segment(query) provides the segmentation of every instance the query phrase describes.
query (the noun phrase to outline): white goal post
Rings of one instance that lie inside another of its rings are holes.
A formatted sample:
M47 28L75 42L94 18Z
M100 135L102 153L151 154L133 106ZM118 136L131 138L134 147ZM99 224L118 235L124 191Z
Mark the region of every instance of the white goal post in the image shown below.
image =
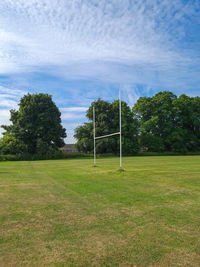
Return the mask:
M96 168L96 140L99 139L107 137L110 137L115 135L119 135L120 139L120 170L122 170L122 137L121 120L121 92L119 89L119 129L120 131L118 132L105 135L96 137L95 132L95 108L93 105L93 133L94 149L94 165Z

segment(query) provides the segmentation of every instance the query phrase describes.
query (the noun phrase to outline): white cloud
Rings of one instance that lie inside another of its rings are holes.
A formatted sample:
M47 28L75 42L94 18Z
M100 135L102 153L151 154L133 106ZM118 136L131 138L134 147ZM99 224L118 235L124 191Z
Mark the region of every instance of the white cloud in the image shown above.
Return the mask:
M15 89L8 88L0 85L0 94L3 94L10 97L21 97L27 93L26 91Z
M61 117L63 121L70 121L74 120L78 122L79 121L84 118L85 118L85 116L86 110L89 108L83 107L69 107L67 108L60 108L61 113Z
M10 124L9 117L10 119L10 114L9 110L5 109L0 109L0 126L3 125L8 125ZM4 129L0 127L0 136L1 138L3 131L4 133Z
M194 76L186 70L190 67L199 64L199 51L189 48L183 48L182 44L185 40L186 30L185 25L190 23L190 18L198 18L199 1L189 1L185 3L180 0L169 2L168 0L158 1L147 0L143 1L114 0L88 1L74 0L70 1L58 0L1 0L0 5L0 52L0 73L23 72L41 69L48 71L49 66L56 72L55 68L59 66L58 72L67 78L88 77L97 77L101 79L120 82L129 80L133 82L141 82L145 79L150 80L157 80L154 76L157 70L163 74L157 78L167 83L175 81L174 72L178 73L178 79L181 83L181 77L187 77L190 81ZM133 67L131 69L117 69L120 64ZM144 75L137 75L139 68ZM166 72L170 78L166 79Z
M83 121L87 121L87 119L85 115L86 111L89 108L87 107L83 107L77 106L79 107L70 107L60 108L62 121L63 126L66 128L67 132L67 137L65 140L66 143L76 143L76 141L74 137L74 129L80 125L81 125Z
M9 118L10 120L10 114L9 110L12 109L17 109L18 107L19 100L26 92L22 90L17 89L13 89L2 86L0 86L0 125L9 125L10 123ZM3 131L4 131L1 127L0 129L0 136L1 136Z
M121 90L123 89L124 94L124 98L128 100L127 101L130 107L132 108L133 106L137 101L141 95L137 87L136 86L134 87L127 84L128 85L123 85L123 88Z
M10 114L9 110L5 109L0 109L0 125L6 125L10 124L9 120L10 116Z
M71 112L69 112L65 113L67 112L62 112L61 118L63 119L61 120L79 120L85 117L85 114L78 114Z
M63 112L83 112L87 111L88 107L68 107L66 108L60 108L60 111Z
M4 96L0 95L0 107L15 108L17 107L17 102L13 100L9 99L7 99L7 96Z
M67 136L65 139L65 143L69 144L71 143L75 144L73 143L76 143L76 139L74 137L74 129L82 124L83 123L80 123L76 122L76 121L72 123L73 122L67 121L69 122L64 122L62 123L64 128L66 128Z
M199 88L200 80L200 41L196 35L190 37L194 26L199 26L200 0L190 0L186 1L178 0L171 1L167 0L143 0L122 0L103 0L99 1L79 0L0 0L0 74L6 74L12 76L16 73L20 73L19 77L25 81L18 81L16 87L20 88L20 82L25 87L29 85L26 79L26 75L33 72L43 72L67 79L80 79L109 82L122 87L124 91L123 96L132 107L141 93L137 84L143 84L147 88L158 87L175 89L180 91L184 88ZM99 96L106 100L112 101L112 90L93 87L92 89L81 88L85 93L80 95L80 87L76 90L68 88L69 94L69 103L76 103L77 107L61 108L62 120L69 125L73 121L82 122L85 117L86 107ZM3 87L0 86L0 106L3 110L15 108L19 100L26 92Z
M12 89L2 86L0 86L0 107L1 109L6 107L7 108L12 109L16 109L20 98L26 93L25 91L16 89Z

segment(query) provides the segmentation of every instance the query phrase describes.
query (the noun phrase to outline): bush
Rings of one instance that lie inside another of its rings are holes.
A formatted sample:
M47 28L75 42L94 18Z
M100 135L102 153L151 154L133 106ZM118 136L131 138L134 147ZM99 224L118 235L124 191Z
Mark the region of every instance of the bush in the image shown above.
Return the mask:
M7 154L9 155L0 155L0 161L15 161L20 160L19 156L17 155L11 155Z
M0 154L11 155L17 155L21 153L22 150L23 152L27 150L26 145L22 143L22 142L17 139L16 139L14 135L10 133L6 133L0 141Z

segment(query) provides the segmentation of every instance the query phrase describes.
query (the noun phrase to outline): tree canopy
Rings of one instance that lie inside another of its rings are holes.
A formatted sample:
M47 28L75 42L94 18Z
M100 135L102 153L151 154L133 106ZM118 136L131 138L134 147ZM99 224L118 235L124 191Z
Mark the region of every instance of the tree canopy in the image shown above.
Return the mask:
M93 105L95 108L95 119L96 125L95 129L96 133L96 136L100 136L109 134L119 132L119 101L115 101L111 103L99 99L92 103L87 112L86 115L89 121L83 125L76 128L74 137L77 139L77 147L79 151L86 152L93 152L93 122L92 124L93 116ZM138 150L137 129L137 121L133 118L131 110L127 103L122 101L122 128L123 136L122 134L123 148L123 152L127 154L136 152ZM119 153L119 139L117 135L112 137L106 138L96 140L96 147L97 153Z
M33 154L40 153L42 149L44 154L46 150L46 152L50 149L56 149L64 145L64 139L66 136L66 130L62 127L61 122L61 114L59 110L53 101L51 96L47 94L28 94L21 98L19 105L19 110L11 110L10 113L11 113L10 120L12 124L9 126L2 126L5 130L3 140L8 139L10 140L9 144L13 144L12 149L17 144L21 146L21 152L27 152Z
M126 102L122 101L122 141L124 154L133 154L144 148L154 152L180 152L182 153L196 151L200 151L200 97L190 97L183 94L178 97L170 91L164 91L158 93L151 97L140 97L131 110ZM47 94L28 94L21 98L19 105L19 110L10 110L10 117L11 125L7 126L2 126L5 131L0 141L0 152L4 154L17 154L22 153L46 155L50 155L64 145L64 139L66 136L66 131L61 124L61 113L53 101L51 96ZM89 153L93 152L93 108L95 106L96 136L100 136L109 134L119 132L119 100L113 101L112 103L99 99L96 101L92 102L86 113L87 122L76 128L74 137L77 139L77 147L80 152ZM96 140L96 147L97 153L119 153L119 140L118 135Z
M127 103L122 100L122 131L123 153L128 154L134 153L140 149L145 148L153 152L180 152L182 153L196 151L200 151L200 97L190 97L183 94L178 97L170 91L162 91L151 97L140 97L131 110ZM115 101L111 103L99 99L91 104L86 115L89 121L82 126L78 127L75 132L75 137L77 140L77 147L80 151L87 152L93 152L93 127L92 123L93 115L93 106L95 106L96 113L96 136L100 136L119 131L119 101ZM100 153L118 153L119 149L119 138L116 136L97 140L96 144L97 152Z
M146 147L151 151L161 152L164 151L183 152L192 151L200 151L200 97L191 97L184 95L184 94L178 97L172 93L167 91L162 91L151 97L140 97L139 99L132 109L135 117L137 118L139 124L140 142L140 146Z

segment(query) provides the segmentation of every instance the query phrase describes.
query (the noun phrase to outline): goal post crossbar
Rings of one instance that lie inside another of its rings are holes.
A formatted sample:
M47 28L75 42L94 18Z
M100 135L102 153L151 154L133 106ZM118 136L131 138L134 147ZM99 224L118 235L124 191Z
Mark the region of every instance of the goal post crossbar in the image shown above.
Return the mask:
M116 132L118 133L114 133L102 136L96 137L95 138L95 139L99 139L112 136L116 135L120 135L120 132Z

